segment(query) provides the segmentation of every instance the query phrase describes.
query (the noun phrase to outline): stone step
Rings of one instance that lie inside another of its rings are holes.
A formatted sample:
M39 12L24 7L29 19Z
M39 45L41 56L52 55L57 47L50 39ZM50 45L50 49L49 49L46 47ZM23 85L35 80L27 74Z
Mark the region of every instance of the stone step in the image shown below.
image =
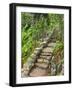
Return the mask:
M42 49L42 47L38 47L40 48L35 48L36 51L37 49L37 51Z
M52 54L53 53L47 52L43 53L42 51L41 55L44 56L51 56Z
M38 61L36 62L41 63L49 63L49 60L40 58L36 60Z
M38 61L36 62L42 63L44 59L40 58L36 60Z
M52 53L53 52L53 48L52 48L47 47L43 49L42 52L45 53Z
M39 62L35 63L35 66L45 69L49 68L48 67L48 63L37 63Z
M50 43L49 42L48 47L55 47L56 45L56 43L54 42Z
M32 69L29 75L30 77L34 77L43 76L47 76L48 74L47 70L37 67L36 67Z
M50 60L52 56L44 56L40 55L40 58L48 60Z

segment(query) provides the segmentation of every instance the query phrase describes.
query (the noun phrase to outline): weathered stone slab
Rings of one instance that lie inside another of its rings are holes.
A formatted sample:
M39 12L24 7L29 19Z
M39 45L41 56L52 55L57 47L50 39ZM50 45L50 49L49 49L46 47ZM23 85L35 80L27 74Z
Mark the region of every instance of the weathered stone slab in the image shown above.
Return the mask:
M42 44L46 44L47 42L48 41L43 41Z
M34 49L38 51L42 50L42 47L38 47L40 48L36 48Z
M38 60L37 58L37 62L42 63L44 59L39 58Z
M36 60L38 61L36 62L41 63L49 63L49 60L40 58Z
M29 75L29 76L34 77L43 76L47 76L48 74L46 70L44 69L38 68L40 67L37 67L33 68Z
M44 59L44 61L43 62L48 64L49 62L49 60L48 59Z
M53 52L53 48L45 47L47 48L45 48L41 51L45 53L46 51L48 54L48 52L52 53Z
M43 53L42 51L41 55L44 56L51 56L53 54L48 52Z
M48 63L35 63L36 66L42 68L46 69L47 67L48 69Z
M54 42L50 43L49 42L48 47L55 47L56 45L56 43Z
M52 56L44 56L40 55L40 58L50 60Z

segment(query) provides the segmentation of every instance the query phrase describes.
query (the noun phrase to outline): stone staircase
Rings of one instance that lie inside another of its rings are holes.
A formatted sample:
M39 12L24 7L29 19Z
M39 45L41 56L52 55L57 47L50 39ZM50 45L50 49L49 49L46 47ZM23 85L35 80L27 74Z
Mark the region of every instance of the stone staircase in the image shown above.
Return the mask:
M30 69L29 76L31 77L44 76L48 76L51 72L51 62L50 64L52 57L52 55L54 47L56 44L55 42L50 42L52 43L48 43L48 45L44 48L42 50L39 56L31 70Z
M21 77L32 77L45 76L51 75L51 62L53 50L56 44L55 40L53 41L48 41L48 39L46 40L43 42L42 41L42 46L38 48L37 47L31 56L33 58L28 58L26 65L25 63L21 71Z

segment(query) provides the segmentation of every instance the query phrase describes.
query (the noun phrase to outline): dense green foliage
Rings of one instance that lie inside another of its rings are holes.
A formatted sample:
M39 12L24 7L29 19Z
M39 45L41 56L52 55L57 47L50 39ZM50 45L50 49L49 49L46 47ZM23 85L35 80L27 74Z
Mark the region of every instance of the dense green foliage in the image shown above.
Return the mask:
M64 18L63 16L65 15L61 14L50 14L36 13L23 13L22 11L21 16L21 30L22 36L21 34L22 38L21 37L22 41L22 63L25 63L26 62L28 57L29 57L36 47L39 47L41 42L44 40L42 39L49 37L52 32L53 32L55 37L58 42L59 40L59 43L58 44L54 51L55 53L57 49L56 48L60 49L61 48L63 48L63 44L62 41L63 43L64 33L63 35L64 31L63 32L64 28L64 23L63 18Z
M57 41L56 40L56 45L53 52L54 55L58 53L60 50L60 53L63 49L64 51L64 46L63 42Z

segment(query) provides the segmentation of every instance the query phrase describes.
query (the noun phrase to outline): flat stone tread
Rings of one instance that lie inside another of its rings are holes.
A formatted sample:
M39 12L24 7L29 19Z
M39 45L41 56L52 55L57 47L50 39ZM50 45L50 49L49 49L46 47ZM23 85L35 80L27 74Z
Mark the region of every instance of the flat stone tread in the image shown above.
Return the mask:
M53 54L52 53L46 52L43 53L42 51L41 55L45 56L49 56Z
M53 52L53 48L51 48L47 47L42 50L43 53L47 52L48 54L48 52L52 53Z
M39 51L40 49L41 51L42 47L38 48L35 48L35 50Z
M37 62L43 62L44 59L40 58L39 59L38 57Z
M35 63L35 66L46 69L47 67L48 69L48 63L37 63L39 62Z
M39 68L40 67L36 67L32 69L29 75L29 76L34 77L43 76L47 76L48 74L47 70Z
M49 63L49 60L40 58L36 60L38 61L36 62L43 63Z
M55 47L56 43L54 42L50 43L49 42L48 47Z
M40 58L50 60L52 56L44 56L40 55Z

